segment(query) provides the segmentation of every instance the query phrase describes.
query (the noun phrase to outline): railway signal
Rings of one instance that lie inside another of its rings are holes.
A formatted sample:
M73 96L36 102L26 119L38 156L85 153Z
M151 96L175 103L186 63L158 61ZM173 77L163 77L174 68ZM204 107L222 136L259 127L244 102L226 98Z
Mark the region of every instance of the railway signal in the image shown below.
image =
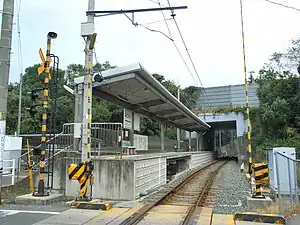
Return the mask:
M48 115L49 89L49 81L51 78L50 71L51 55L50 50L51 52L51 40L57 38L57 34L54 32L49 32L47 36L47 42L46 59L41 49L39 50L39 54L43 63L40 66L37 71L39 75L43 73L43 71L45 75L43 79L43 85L44 83L43 92L43 97L42 106L43 110L42 115L42 135L41 139L40 158L40 172L39 176L38 189L36 193L33 193L33 196L47 196L50 194L45 192L44 178L45 170L46 145L47 122ZM33 98L37 97L33 94Z
M31 98L32 104L28 107L26 109L29 113L32 116L30 117L34 117L35 116L37 112L36 107L41 106L43 105L40 103L35 103L38 99L40 97L40 93L41 93L43 89L41 88L37 88L39 89L35 89L30 92L27 92L27 94L29 94Z

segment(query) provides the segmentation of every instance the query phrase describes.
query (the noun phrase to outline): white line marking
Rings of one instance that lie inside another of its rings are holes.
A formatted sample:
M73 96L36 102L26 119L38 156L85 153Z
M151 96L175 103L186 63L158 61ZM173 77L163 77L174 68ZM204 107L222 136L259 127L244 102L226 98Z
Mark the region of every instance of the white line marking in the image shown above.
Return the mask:
M241 200L239 200L237 205L217 205L220 207L241 207L242 205L242 204Z
M7 214L11 215L19 213L24 213L39 214L48 214L55 215L60 214L60 212L56 212L44 211L34 211L18 210L6 210L0 209L0 213L1 212L5 213L5 215L9 215Z
M12 215L17 214L17 212L5 211L7 212L2 212L2 214L0 214L0 216L1 218Z

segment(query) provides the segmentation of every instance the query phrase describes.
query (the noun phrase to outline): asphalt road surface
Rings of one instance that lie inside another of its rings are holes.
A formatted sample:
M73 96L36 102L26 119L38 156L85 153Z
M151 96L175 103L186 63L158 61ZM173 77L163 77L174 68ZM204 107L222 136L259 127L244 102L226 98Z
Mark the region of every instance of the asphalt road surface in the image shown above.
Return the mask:
M31 225L54 215L56 215L67 209L66 207L56 206L45 206L41 205L37 206L32 206L26 205L28 206L16 205L3 205L0 209L0 224L3 225Z

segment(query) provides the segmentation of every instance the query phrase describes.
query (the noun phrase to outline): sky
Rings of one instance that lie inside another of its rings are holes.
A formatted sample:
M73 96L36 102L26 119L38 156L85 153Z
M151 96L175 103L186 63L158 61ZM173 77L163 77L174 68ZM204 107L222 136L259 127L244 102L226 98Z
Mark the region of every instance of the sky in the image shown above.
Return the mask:
M171 6L188 6L187 10L178 10L175 17L204 87L240 84L244 82L240 13L239 0L170 0ZM21 55L18 51L19 41L17 27L18 10L15 8L11 62L10 82L14 82L19 80L20 73L27 67L40 62L38 49L42 48L45 52L47 32L52 31L58 33L58 38L53 40L52 52L60 57L60 68L64 69L71 63L84 63L84 42L80 34L80 23L86 21L85 11L87 10L88 0L14 0L21 5L19 14L21 45ZM125 66L132 63L139 62L151 73L158 73L184 87L195 84L194 80L188 71L172 42L160 33L149 31L140 26L134 27L124 14L95 18L95 31L98 35L95 47L99 63L109 61L112 65ZM287 48L291 40L300 35L299 25L300 17L300 12L274 5L262 0L243 0L247 67L248 71L258 72L267 61L272 53L282 51ZM145 8L160 7L150 0L96 0L96 10ZM173 20L167 20L173 38L180 50L197 82L196 85L201 85L194 71ZM135 14L135 21L141 24L164 19L161 11ZM168 35L167 25L163 22L146 25L150 28L161 31ZM273 0L281 3L300 8L300 0ZM164 12L166 19L171 18L169 10ZM161 4L167 5L167 0L160 0Z

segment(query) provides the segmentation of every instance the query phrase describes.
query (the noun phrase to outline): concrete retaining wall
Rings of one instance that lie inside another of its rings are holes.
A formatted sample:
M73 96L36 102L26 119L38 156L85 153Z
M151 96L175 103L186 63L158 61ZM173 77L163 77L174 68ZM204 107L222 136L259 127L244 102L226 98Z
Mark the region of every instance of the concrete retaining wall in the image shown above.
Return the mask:
M167 158L172 155L172 159L175 158L174 153L166 153L164 154L154 155L152 158L146 155L130 156L122 160L106 157L108 158L97 158L93 161L95 166L94 173L93 198L117 200L133 200L139 196L139 194L149 191L167 183ZM67 196L78 197L80 189L78 181L69 180L67 172L67 166L72 163L79 164L80 160L81 159L61 157L56 160L54 174L54 189L58 189ZM187 170L195 167L200 166L213 160L213 152L187 152L186 160L185 161ZM36 187L38 179L35 179ZM180 157L179 152L177 157Z
M166 184L166 157L158 157L160 158L155 158L151 159L135 161L134 164L134 172L135 182L134 197L137 197L139 194L151 189L158 187L164 184Z
M201 154L196 153L191 155L191 169L192 169L198 166L203 164L207 164L207 163L212 161L213 159L213 155L211 151L206 151L208 152L201 152Z

